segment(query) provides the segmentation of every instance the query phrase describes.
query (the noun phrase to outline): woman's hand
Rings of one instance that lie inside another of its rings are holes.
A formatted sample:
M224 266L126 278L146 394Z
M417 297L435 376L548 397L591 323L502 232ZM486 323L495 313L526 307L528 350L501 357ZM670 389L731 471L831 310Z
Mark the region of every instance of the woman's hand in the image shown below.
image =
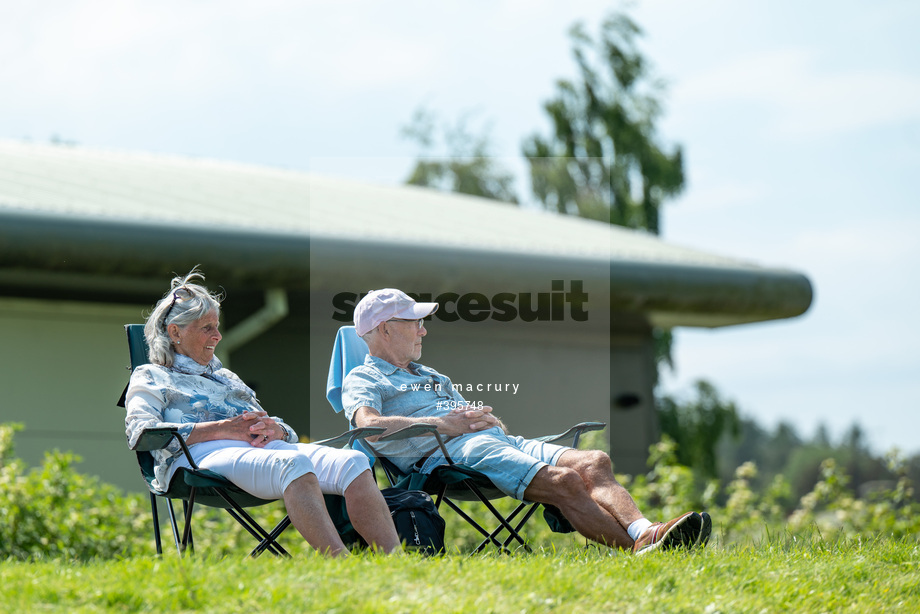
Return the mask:
M251 411L225 420L197 423L187 439L189 445L211 440L226 439L245 441L256 447L262 447L274 440L285 439L286 434L280 425L267 415L266 411Z
M255 447L263 447L272 441L284 439L284 431L275 420L268 416L266 411L257 411L255 412L246 412L239 417L248 425L248 434L250 443Z

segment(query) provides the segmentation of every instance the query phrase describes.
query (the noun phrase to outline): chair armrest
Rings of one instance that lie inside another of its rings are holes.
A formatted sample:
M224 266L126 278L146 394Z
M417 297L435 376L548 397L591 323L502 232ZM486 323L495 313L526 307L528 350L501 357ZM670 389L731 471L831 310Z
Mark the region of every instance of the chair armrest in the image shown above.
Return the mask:
M170 442L174 436L177 436L179 430L175 427L159 427L155 428L144 429L132 449L138 452L148 452L165 448Z
M313 444L336 447L340 447L344 444L350 445L356 440L374 436L382 434L386 429L382 427L360 427L343 433L338 436L314 442Z
M441 438L435 426L427 423L416 423L380 437L378 441L399 440L421 436L425 434L430 434L440 440Z
M564 432L556 435L547 436L536 438L540 441L550 443L554 443L572 436L573 440L573 447L577 447L580 436L586 432L602 430L606 428L606 423L600 422L584 422L573 426Z
M166 448L174 437L177 440L192 469L197 470L199 469L192 457L185 441L178 433L178 427L155 427L143 430L137 441L132 449L137 452L149 452Z
M377 441L382 442L390 440L398 440L427 435L433 436L447 463L454 466L454 462L447 450L445 446L445 440L434 425L423 423L416 423L380 437Z

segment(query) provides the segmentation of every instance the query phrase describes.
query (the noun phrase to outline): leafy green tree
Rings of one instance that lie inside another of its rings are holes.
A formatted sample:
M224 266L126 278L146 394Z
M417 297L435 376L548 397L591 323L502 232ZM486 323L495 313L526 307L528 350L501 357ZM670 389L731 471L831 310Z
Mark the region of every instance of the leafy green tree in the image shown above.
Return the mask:
M676 196L684 186L683 160L680 146L669 151L657 141L656 124L662 112L660 100L665 86L651 74L648 61L640 54L636 42L641 35L641 28L625 14L613 13L602 24L599 41L592 40L580 23L573 26L570 33L579 73L578 80L558 80L556 96L544 105L554 128L550 136L533 135L523 142L523 152L529 163L532 194L547 209L661 234L660 208L666 198ZM402 134L418 142L424 150L406 183L481 196L514 203L519 202L511 187L513 178L489 156L489 138L471 134L463 120L442 130L449 155L438 159L429 155L435 148L436 121L433 114L420 108ZM672 349L674 341L671 330L653 330L656 367L673 366Z
M662 433L675 441L677 445L677 458L679 462L700 472L708 478L716 478L718 474L718 464L717 445L724 435L739 436L741 424L735 404L722 398L712 384L703 380L695 382L696 398L688 402L681 402L668 395L660 397L656 402Z
M533 135L523 143L523 153L529 161L532 193L547 209L661 234L661 208L665 199L676 196L684 186L683 157L679 145L670 150L658 142L656 124L662 112L663 83L652 74L649 63L637 48L637 40L642 34L640 27L626 14L614 12L602 23L598 40L593 39L579 22L569 30L579 77L557 81L556 95L543 105L553 126L550 136ZM674 340L670 330L655 330L654 335L656 365L673 367L672 349Z
M441 129L443 142L448 152L446 156L437 156L433 153L436 148L436 116L430 111L420 107L415 113L411 122L402 129L403 137L416 141L421 147L423 152L405 183L429 187L447 191L474 195L510 203L517 203L518 199L513 189L514 176L502 168L491 154L491 147L487 129L479 135L470 131L464 118L460 119L455 126L445 126Z
M826 424L820 423L817 429L812 443L817 446L828 448L832 446L829 432Z
M570 32L579 73L578 81L564 79L557 82L557 95L544 105L554 128L550 136L533 135L523 144L524 155L529 159L534 196L547 208L632 228L642 228L659 235L661 229L660 208L665 199L679 193L684 184L682 152L679 146L670 151L657 142L656 123L661 114L662 82L651 75L649 64L637 48L636 41L643 32L626 14L614 13L603 22L598 41L593 40L579 23Z

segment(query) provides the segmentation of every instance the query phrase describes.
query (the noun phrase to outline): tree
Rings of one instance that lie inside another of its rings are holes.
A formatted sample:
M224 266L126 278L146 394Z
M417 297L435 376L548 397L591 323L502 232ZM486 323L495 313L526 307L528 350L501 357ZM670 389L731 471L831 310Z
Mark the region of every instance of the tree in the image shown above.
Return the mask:
M556 97L544 105L554 128L551 137L532 136L523 143L523 152L529 163L533 195L548 209L660 234L660 207L666 198L678 195L684 184L682 153L679 146L669 153L657 143L655 124L661 114L662 83L651 75L649 65L635 44L642 31L627 15L614 13L602 23L600 41L591 40L580 23L570 30L580 81L559 80ZM446 128L444 134L450 153L447 159L420 158L406 183L518 202L511 189L511 176L490 159L488 137L471 135L462 119L454 129ZM433 115L422 108L402 134L419 142L426 151L433 149L435 126ZM672 352L673 338L670 330L654 330L653 334L656 368L664 364L673 368Z
M700 380L695 383L697 398L689 402L682 403L670 396L663 396L656 401L662 433L672 438L677 443L677 457L681 464L699 470L707 477L714 478L718 476L717 457L717 445L724 435L738 436L741 432L741 424L736 406L733 402L722 399L713 385L706 381Z
M613 13L602 23L599 41L592 40L581 24L575 24L570 31L579 77L577 81L563 79L558 82L556 96L544 104L553 128L551 136L532 135L522 146L529 163L533 195L548 209L661 234L661 206L666 198L676 196L684 186L682 149L678 146L669 152L657 142L656 123L662 113L661 100L664 84L652 76L649 64L639 51L636 42L642 33L638 25L624 13ZM670 330L655 330L654 335L656 367L666 364L673 369L672 349L673 337Z
M660 97L664 85L650 75L649 65L635 45L642 31L628 16L615 12L602 23L600 40L595 42L578 23L571 30L574 56L579 69L580 81L559 80L556 96L544 105L554 128L550 137L535 135L524 142L523 151L529 161L534 196L547 208L632 228L643 228L655 234L661 233L660 208L664 200L679 193L684 183L681 147L668 152L656 142L655 124L661 113Z
M446 191L469 194L515 204L519 201L512 188L513 176L500 167L490 152L491 147L487 132L477 135L468 130L465 118L461 118L454 127L444 126L442 130L444 143L449 151L446 157L435 157L431 152L435 147L435 127L436 119L433 113L421 107L416 111L410 124L401 129L403 136L419 143L424 151L406 181L409 184L430 187Z

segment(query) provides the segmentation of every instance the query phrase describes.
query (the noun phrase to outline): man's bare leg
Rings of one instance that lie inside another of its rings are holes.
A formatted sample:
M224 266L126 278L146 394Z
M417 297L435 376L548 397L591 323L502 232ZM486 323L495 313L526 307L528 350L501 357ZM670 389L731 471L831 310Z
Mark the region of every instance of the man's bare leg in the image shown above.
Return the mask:
M581 476L592 499L614 517L623 528L627 529L631 523L643 517L631 495L615 478L610 458L605 453L594 450L571 450L562 454L559 460L558 466L572 469Z
M553 505L558 508L578 532L589 539L612 547L631 548L634 542L629 536L622 524L623 520L614 515L592 497L585 479L574 469L563 465L562 460L574 450L562 454L559 466L545 466L538 471L524 493L524 499ZM641 516L633 503L631 509L628 507L620 516L625 519L634 513L637 520ZM614 495L613 500L620 499Z
M615 479L609 457L604 452L588 450L569 450L561 455L557 467L543 467L531 483L534 497L549 497L548 502L558 507L580 533L589 539L623 548L630 547L635 543L626 531L633 522L644 518L628 491ZM642 543L642 551L683 546L690 547L701 538L705 521L702 516L689 512L666 523L653 523L636 539ZM552 493L554 481L558 485L565 484L566 488L556 488ZM525 493L525 499L531 491L529 486Z

